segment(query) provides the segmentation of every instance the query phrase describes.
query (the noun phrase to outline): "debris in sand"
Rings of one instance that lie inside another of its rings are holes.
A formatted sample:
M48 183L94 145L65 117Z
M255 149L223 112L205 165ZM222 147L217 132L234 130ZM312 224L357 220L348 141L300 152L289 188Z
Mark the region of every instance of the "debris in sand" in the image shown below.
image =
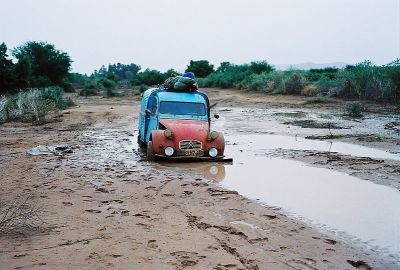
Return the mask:
M290 121L282 123L285 125L290 125L299 126L302 128L307 128L326 129L349 129L349 127L342 127L337 125L333 123L327 122L319 122L312 120L298 120L294 121Z
M66 144L62 145L48 146L40 145L35 147L27 151L27 154L35 156L36 155L62 155L68 153L72 153L72 149L71 148L68 144Z
M387 123L384 127L384 129L386 129L394 131L398 133L400 133L400 122L391 122Z

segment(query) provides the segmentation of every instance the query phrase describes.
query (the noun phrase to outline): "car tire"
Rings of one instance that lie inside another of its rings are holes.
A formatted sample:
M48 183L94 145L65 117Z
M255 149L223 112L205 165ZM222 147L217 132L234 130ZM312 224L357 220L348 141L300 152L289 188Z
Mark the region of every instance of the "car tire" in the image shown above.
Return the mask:
M153 145L152 141L149 141L147 144L147 150L146 152L147 156L147 160L150 161L154 161L156 158L155 153L154 155Z
M138 145L140 148L144 148L145 146L145 144L141 141L141 137L142 136L138 135L137 140Z

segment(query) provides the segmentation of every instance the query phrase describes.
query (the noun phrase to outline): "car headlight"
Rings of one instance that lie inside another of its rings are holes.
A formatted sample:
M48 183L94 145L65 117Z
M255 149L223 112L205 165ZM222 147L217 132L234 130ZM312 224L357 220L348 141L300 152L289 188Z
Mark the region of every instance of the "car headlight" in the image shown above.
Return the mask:
M210 148L208 154L209 152L209 156L212 157L216 157L218 153L218 150L217 149L213 147L214 148Z
M165 131L164 129L164 136L169 139L172 139L173 135L173 133L170 129L166 129Z
M218 138L219 137L219 133L215 131L213 131L209 133L209 138L210 140L214 140Z
M165 155L168 156L172 156L174 153L174 149L171 147L166 147L164 151Z

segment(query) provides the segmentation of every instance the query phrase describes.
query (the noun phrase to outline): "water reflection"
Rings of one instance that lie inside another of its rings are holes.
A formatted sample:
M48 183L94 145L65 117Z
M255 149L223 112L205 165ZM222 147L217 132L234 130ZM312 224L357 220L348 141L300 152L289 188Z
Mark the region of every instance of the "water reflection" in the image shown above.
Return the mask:
M180 163L176 162L172 163L166 162L160 162L159 164L166 167L170 167L189 170L195 174L199 177L214 181L219 182L224 180L226 175L225 171L225 167L224 164L220 163L206 162L200 162Z
M229 189L238 191L242 195L252 199L257 199L270 206L276 206L282 208L290 214L307 220L319 227L323 227L333 232L345 233L347 237L356 238L372 247L377 247L387 254L400 255L400 194L397 190L353 177L346 174L327 169L311 167L303 163L289 160L263 157L251 157L247 156L244 162L226 167L226 178L220 184Z
M328 169L312 167L300 162L263 156L267 150L279 148L302 150L335 151L340 153L363 157L395 159L400 160L399 156L383 151L360 146L342 143L333 143L282 136L270 135L241 135L228 138L227 156L234 158L234 164L226 165L222 163L159 163L163 166L173 167L190 170L198 176L220 182L222 186L237 191L242 195L252 199L257 199L270 206L276 206L281 208L291 215L307 220L316 226L345 236L345 240L356 239L373 249L377 249L388 255L400 258L400 193L395 189L380 185Z

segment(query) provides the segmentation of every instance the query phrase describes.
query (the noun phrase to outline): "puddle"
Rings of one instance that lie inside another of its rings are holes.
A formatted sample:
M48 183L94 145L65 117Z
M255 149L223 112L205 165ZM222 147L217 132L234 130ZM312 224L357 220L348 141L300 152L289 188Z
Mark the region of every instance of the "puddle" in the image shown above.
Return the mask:
M361 119L356 119L345 117L339 107L336 111L326 111L318 109L309 109L267 108L263 109L257 108L247 109L235 107L231 108L225 108L221 107L212 111L220 115L219 119L214 119L212 125L212 129L229 131L231 135L239 134L243 133L252 134L258 133L263 134L271 134L290 135L301 134L303 137L315 135L329 135L331 131L333 135L344 135L367 134L384 138L400 138L398 133L392 130L385 128L385 125L391 122L400 122L400 115L392 114L385 115L373 114L367 114ZM317 124L315 128L303 128L299 126L283 123L304 120ZM316 127L323 125L329 125L344 128L342 129L320 129Z
M286 149L327 151L368 158L400 160L400 156L376 149L346 143L321 141L285 136L263 134L265 135L240 135L227 137L227 157L234 157L234 164L226 165L219 163L161 163L162 166L178 167L182 169L189 169L199 176L209 179L219 181L222 186L228 189L237 191L242 195L270 206L278 207L288 214L305 221L322 230L352 244L356 243L396 260L400 260L400 192L395 189L356 178L344 173L322 168L311 167L301 162L269 157L267 152L279 148Z
M400 252L400 194L397 190L353 177L343 173L321 168L310 167L303 163L295 161L257 156L251 157L247 156L244 162L236 163L232 166L225 166L226 178L220 184L228 189L237 191L242 195L261 202L269 206L279 207L289 214L309 222L316 226L337 234L337 236L344 235L344 240L351 238L366 245L372 249L377 249L388 255L399 256ZM236 156L241 156L238 152Z
M366 147L346 143L309 140L303 138L266 134L250 135L242 134L247 129L253 129L242 122L234 123L242 127L233 131L232 136L226 136L227 144L226 156L234 158L234 163L230 165L219 163L161 163L155 166L179 167L190 170L199 176L218 182L228 189L235 190L245 196L270 206L278 207L290 215L306 221L323 230L351 243L361 243L371 249L400 260L400 192L395 189L380 185L328 169L311 167L301 162L268 157L268 153L276 149L309 150L337 152L342 154L380 159L400 160L400 155ZM87 158L87 167L102 173L114 168L116 164L123 165L126 171L134 167L138 170L146 170L146 164L138 162L140 158L138 154L131 151L136 145L135 138L117 130L97 130L83 133L83 137L92 143ZM232 120L226 121L223 115L217 126L226 127L232 124ZM251 226L244 221L237 225ZM235 113L234 109L224 113Z
M400 155L391 153L381 150L375 149L353 144L338 142L334 142L314 140L305 139L300 137L295 137L278 135L260 134L258 135L242 135L232 136L227 138L227 144L235 144L241 147L241 149L258 153L264 153L268 150L277 149L300 150L311 150L327 152L335 152L346 155L350 155L358 157L367 157L377 159L383 159L400 160Z

